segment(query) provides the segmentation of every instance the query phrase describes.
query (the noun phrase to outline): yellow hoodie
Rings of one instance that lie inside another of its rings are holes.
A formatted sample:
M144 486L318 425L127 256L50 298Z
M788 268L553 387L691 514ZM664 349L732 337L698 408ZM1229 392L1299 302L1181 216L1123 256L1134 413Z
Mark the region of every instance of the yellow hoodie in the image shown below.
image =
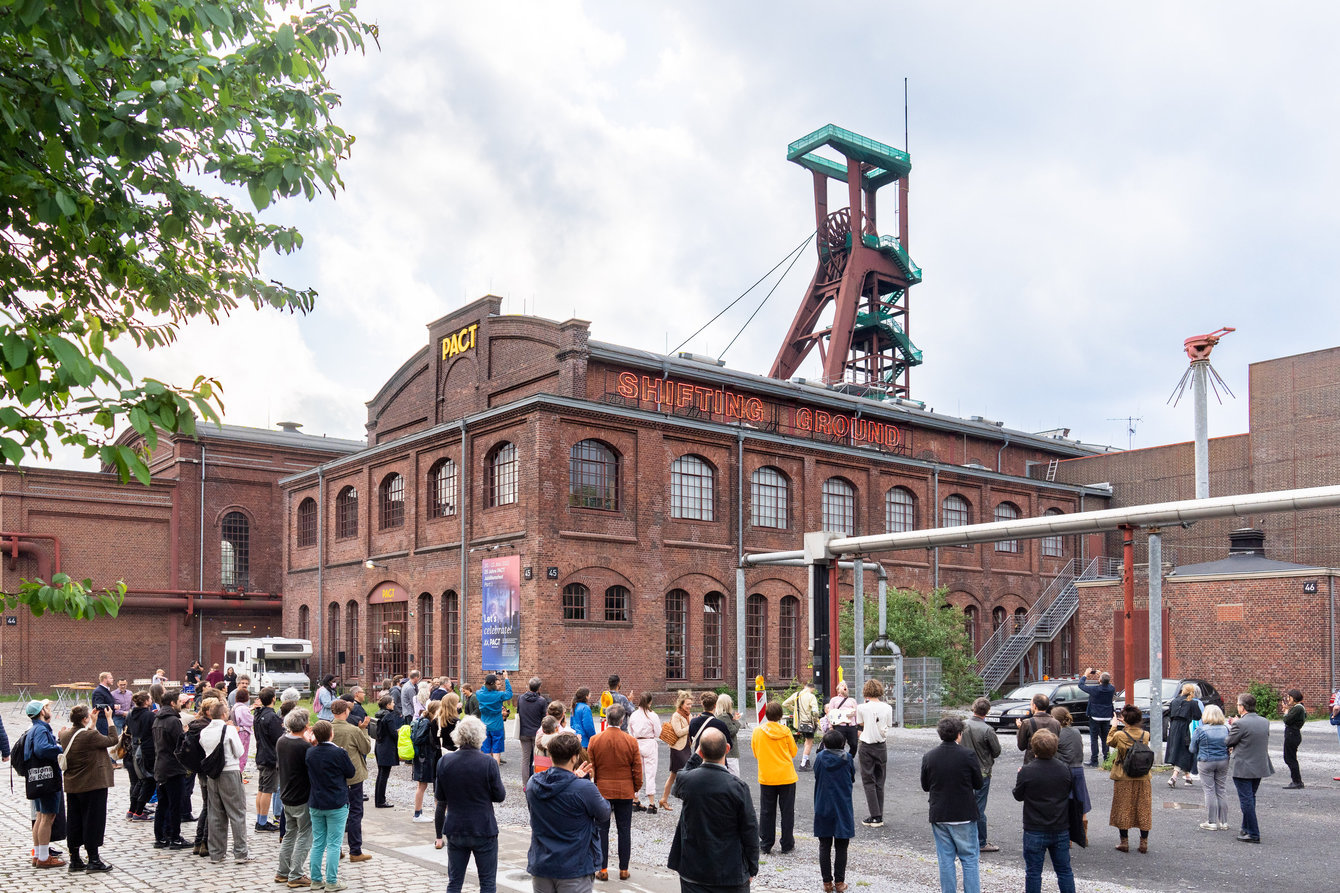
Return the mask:
M751 747L758 764L758 783L764 785L784 785L796 783L799 778L793 761L798 750L791 729L778 722L765 722L754 730L751 739Z

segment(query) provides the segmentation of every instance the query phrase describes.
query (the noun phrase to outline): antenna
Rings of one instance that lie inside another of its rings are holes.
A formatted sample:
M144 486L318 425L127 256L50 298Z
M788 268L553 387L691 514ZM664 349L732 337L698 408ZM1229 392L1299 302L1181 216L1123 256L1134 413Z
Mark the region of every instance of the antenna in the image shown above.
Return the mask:
M908 78L904 77L904 120L905 128L904 151L910 152L908 134L909 130L908 125Z
M1137 424L1143 421L1142 417L1133 417L1129 416L1125 417L1108 418L1109 421L1123 421L1127 423L1128 443L1128 450L1132 448L1133 444L1133 436L1136 431Z

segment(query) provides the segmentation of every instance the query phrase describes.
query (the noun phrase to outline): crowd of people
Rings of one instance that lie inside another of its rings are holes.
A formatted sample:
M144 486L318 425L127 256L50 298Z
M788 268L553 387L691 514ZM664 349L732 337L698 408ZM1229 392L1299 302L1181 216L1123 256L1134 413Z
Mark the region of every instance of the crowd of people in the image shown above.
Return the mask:
M519 774L531 821L528 867L537 891L589 892L594 882L631 876L633 814L679 811L669 861L686 892L747 890L762 856L795 850L795 806L799 773L813 773L813 834L824 891L846 891L847 846L857 833L853 793L860 777L870 828L883 825L888 740L894 719L880 682L868 679L857 703L841 680L829 702L821 705L811 685L802 685L784 701L770 701L747 741L757 766L758 802L739 771L742 725L730 696L710 692L677 692L673 712L663 721L646 691L632 704L614 675L599 699L599 727L589 688L578 689L569 705L545 696L538 676L515 698L509 673L487 674L479 688L414 673L380 682L374 716L359 685L339 695L332 674L321 679L308 710L296 690L252 689L248 676L195 664L179 692L157 682L138 692L104 672L88 703L75 705L61 731L53 731L50 701L36 699L24 707L31 724L12 750L0 724L0 751L20 769L34 811L32 865L78 872L111 871L102 855L110 789L120 768L131 783L126 820L153 824L154 847L228 861L252 863L251 835L278 832L280 842L275 881L293 888L344 891L339 864L370 861L361 844L364 803L392 810L386 789L393 769L406 763L416 787L411 822L434 823L434 847L447 850L448 893L461 890L472 858L483 893L495 891L499 836L493 805L506 801L504 729L515 699L522 764ZM1111 677L1088 670L1090 753L1069 712L1036 695L1014 738L1024 758L1011 792L1021 805L1026 891L1039 891L1047 857L1062 893L1074 889L1070 843L1087 844L1090 803L1085 767L1103 766L1113 781L1109 825L1118 831L1117 851L1130 851L1130 829L1139 830L1138 853L1148 853L1152 816L1152 750L1137 706L1113 712ZM1241 813L1238 841L1261 842L1254 800L1262 778L1270 776L1269 720L1256 714L1253 695L1240 694L1232 721L1188 684L1172 703L1165 759L1173 768L1166 784L1203 785L1209 831L1228 829L1227 780L1232 779ZM936 727L941 743L923 756L921 776L944 893L980 890L980 854L1000 851L988 838L986 808L1001 739L985 720L991 702L981 698L966 721L946 716ZM1285 700L1285 758L1293 790L1302 786L1296 754L1306 713L1300 692L1290 691ZM669 746L669 780L657 790L661 742ZM69 859L50 845L57 823L64 827ZM371 759L378 770L373 796L364 794ZM198 788L201 811L190 814Z

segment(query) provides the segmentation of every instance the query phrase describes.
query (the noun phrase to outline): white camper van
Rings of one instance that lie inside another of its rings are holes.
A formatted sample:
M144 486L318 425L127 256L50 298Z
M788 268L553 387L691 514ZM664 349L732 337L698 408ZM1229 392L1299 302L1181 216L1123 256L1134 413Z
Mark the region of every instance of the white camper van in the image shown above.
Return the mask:
M277 637L233 638L225 640L225 666L233 666L238 674L248 674L252 680L251 691L255 693L265 686L274 686L277 694L290 687L296 688L305 695L313 690L306 668L307 663L313 655L312 643L308 640Z

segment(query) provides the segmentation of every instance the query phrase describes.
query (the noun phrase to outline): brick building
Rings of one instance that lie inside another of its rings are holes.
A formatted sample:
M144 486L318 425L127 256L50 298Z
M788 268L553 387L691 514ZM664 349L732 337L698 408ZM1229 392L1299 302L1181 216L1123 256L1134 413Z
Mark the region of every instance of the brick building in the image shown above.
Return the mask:
M363 443L305 435L293 430L272 431L234 426L202 426L198 438L161 436L150 461L152 485L123 484L114 473L40 469L0 470L0 538L4 555L0 583L11 592L24 577L48 579L59 570L103 588L124 580L128 588L126 603L115 622L98 624L48 615L37 619L25 608L6 614L0 629L0 691L11 692L23 681L46 691L51 684L94 680L104 668L129 679L148 678L159 667L180 680L193 658L222 662L224 633L280 634L283 601L282 532L284 523L278 478L361 448ZM140 441L131 431L118 442L138 447Z
M1233 694L1255 681L1301 689L1314 707L1337 686L1335 578L1340 562L1340 509L1202 521L1189 528L1164 530L1165 675L1201 675ZM1249 371L1249 432L1210 440L1210 496L1332 485L1340 481L1340 347L1250 364ZM1113 487L1112 508L1195 498L1193 443L1178 444L1061 461L1056 477L1074 483L1104 481ZM1123 602L1119 585L1092 583L1083 584L1076 647L1080 664L1109 665L1121 662L1120 626L1112 618ZM1137 584L1137 675L1147 674L1147 572L1142 566ZM1230 558L1230 537L1240 528L1262 532ZM1120 556L1120 534L1110 534L1102 547L1106 555ZM1136 536L1137 564L1146 565L1144 536Z
M368 402L368 447L285 478L285 633L319 641L321 667L349 678L373 679L412 668L477 678L484 669L481 596L483 562L514 556L521 673L544 671L551 691L567 692L618 671L635 690L709 686L733 681L736 651L734 577L739 553L793 549L807 529L871 532L1106 508L1108 490L1030 477L1056 459L1090 455L1095 449L1060 437L1008 430L993 422L946 417L910 401L876 401L839 390L739 373L688 356L669 357L590 340L587 323L499 315L501 300L490 295L429 324L427 341ZM884 561L893 585L924 589L945 586L976 642L1025 609L1068 561L1092 551L1077 538L1060 538L921 552ZM746 669L779 685L808 674L806 583L802 569L774 568L747 572ZM1061 668L1073 666L1073 632L1068 626L1042 657Z

